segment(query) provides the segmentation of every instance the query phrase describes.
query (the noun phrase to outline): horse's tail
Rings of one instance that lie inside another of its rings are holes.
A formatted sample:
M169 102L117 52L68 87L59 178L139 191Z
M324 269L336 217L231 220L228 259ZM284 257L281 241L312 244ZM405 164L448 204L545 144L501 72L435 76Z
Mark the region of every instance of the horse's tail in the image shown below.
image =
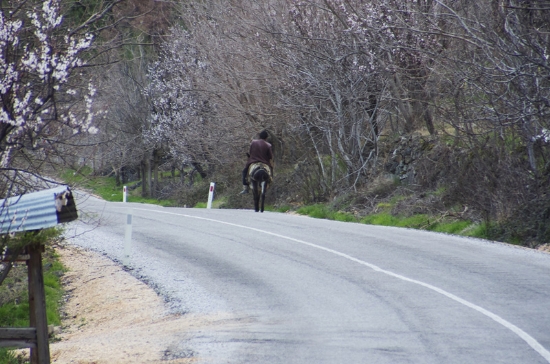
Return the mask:
M249 168L249 177L252 179L259 181L266 180L270 182L271 182L272 179L270 167L267 164L259 162L258 162L251 164ZM259 173L261 171L264 173Z
M252 175L252 179L258 181L258 182L262 182L269 181L270 177L269 172L265 169L261 167L255 170Z

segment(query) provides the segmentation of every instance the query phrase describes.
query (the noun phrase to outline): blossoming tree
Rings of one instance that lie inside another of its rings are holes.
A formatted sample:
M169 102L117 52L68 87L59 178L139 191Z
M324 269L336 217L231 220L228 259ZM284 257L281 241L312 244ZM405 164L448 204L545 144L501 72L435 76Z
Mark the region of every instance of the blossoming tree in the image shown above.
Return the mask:
M88 12L76 12L72 2L61 4L60 0L8 0L0 2L0 199L46 187L48 166L66 161L67 154L77 143L72 143L76 138L97 133L97 129L94 125L94 118L98 113L94 110L93 101L96 90L85 71L86 62L85 52L91 50L93 38L91 27L103 18L119 2L99 3ZM15 258L25 243L25 237L13 240L4 235L0 241L0 250L5 254L8 247ZM13 261L2 262L0 285L10 271ZM72 13L70 17L63 16L61 10Z
M1 195L21 193L36 185L36 179L45 163L61 159L70 139L81 134L98 132L93 123L96 113L93 108L93 98L96 91L92 83L86 80L84 69L86 65L84 52L91 49L93 38L89 27L102 18L116 3L103 4L100 10L85 20L71 28L61 11L60 0L34 1L9 0L2 2L0 16L0 169L2 175L0 190ZM71 7L64 6L70 11Z

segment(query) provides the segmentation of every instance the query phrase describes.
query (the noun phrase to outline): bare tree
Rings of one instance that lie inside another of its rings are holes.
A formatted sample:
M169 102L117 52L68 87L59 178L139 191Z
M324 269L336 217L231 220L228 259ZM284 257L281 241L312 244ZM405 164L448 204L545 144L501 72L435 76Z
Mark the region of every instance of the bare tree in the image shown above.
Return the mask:
M102 162L97 164L99 173L108 170L115 175L117 185L128 182L128 171L133 170L135 175L140 166L144 157L148 153L143 139L142 130L151 109L150 102L144 94L148 81L146 77L147 72L145 59L139 57L129 61L122 61L110 66L108 70L104 70L98 98L107 112L105 116L101 121L99 135L101 139L97 141L100 147L91 155Z
M530 185L550 169L546 135L548 128L548 26L545 20L549 11L544 2L488 1L475 2L435 0L431 1L289 0L250 1L246 0L219 0L185 3L180 13L186 30L174 28L170 43L165 46L162 58L150 72L153 83L150 95L155 105L147 135L173 155L209 167L235 163L238 158L227 156L242 153L250 135L267 126L286 136L286 147L294 149L294 162L315 163L319 176L316 196L327 196L338 190L360 186L381 167L378 162L380 134L405 134L426 130L432 137L454 131L456 147L469 148L473 155L491 152L494 158L501 158L504 167L487 180L493 180L507 168L516 168L514 183L522 179ZM527 161L528 169L520 169L522 157ZM504 196L507 186L494 196ZM522 147L525 153L512 154Z
M187 32L180 29L173 29L174 41L164 45L160 61L152 65L149 71L150 83L145 92L152 101L151 111L147 127L144 131L145 139L152 150L164 150L180 164L186 164L193 165L205 178L205 173L202 166L209 167L216 163L222 163L225 156L221 151L225 148L225 140L231 138L231 134L225 135L229 131L218 122L216 111L210 105L208 98L203 96L205 91L195 80L201 78L202 74L208 72L207 61L203 60L196 51Z
M181 13L186 29L179 27L172 28L171 41L165 44L160 60L150 69L151 85L147 93L153 101L153 108L147 133L149 142L167 151L174 159L192 166L201 173L209 173L218 168L244 162L246 149L251 138L264 127L276 131L281 122L275 112L277 101L269 84L270 68L259 44L257 32L253 27L255 11L259 11L260 3L245 1L221 1L217 2L196 2L187 4Z
M353 36L346 32L346 27L332 10L320 3L303 2L290 8L291 21L280 31L271 30L276 47L272 47L271 55L280 64L286 78L279 91L279 96L282 106L294 114L295 127L307 136L303 142L311 145L317 157L318 165L322 173L321 186L324 191L332 194L334 188L355 186L370 170L375 163L377 154L377 142L383 119L378 118L379 101L384 85L376 70L371 67L370 58ZM339 162L345 163L344 173L339 172ZM328 164L325 160L326 155L329 159Z
M108 27L101 28L100 35L101 50L94 53L93 61L95 66L89 71L97 85L96 105L104 111L103 117L98 120L98 134L91 138L81 140L81 144L87 147L86 159L82 158L78 160L79 168L86 165L93 167L94 173L113 174L118 184L127 182L127 178L143 178L143 195L149 197L157 190L154 186L158 179L148 178L156 173L149 169L154 167L160 155L150 148L143 138L143 130L147 128L148 117L151 111L151 104L144 92L149 82L147 75L148 67L157 56L159 45L174 18L171 4L145 0L123 2L113 9L110 15L113 20Z
M547 19L550 15L550 9L546 2L499 1L463 2L435 1L437 21L433 28L444 46L434 61L431 69L438 96L432 100L435 118L452 127L454 131L455 148L448 175L444 180L454 201L475 207L487 220L512 222L510 226L518 225L514 221L523 221L523 226L516 227L513 234L531 239L547 239L550 232L539 227L548 224L547 211L549 204L547 195L550 157L546 132L549 127L550 86L548 55L549 29ZM473 175L477 177L470 181L463 177Z

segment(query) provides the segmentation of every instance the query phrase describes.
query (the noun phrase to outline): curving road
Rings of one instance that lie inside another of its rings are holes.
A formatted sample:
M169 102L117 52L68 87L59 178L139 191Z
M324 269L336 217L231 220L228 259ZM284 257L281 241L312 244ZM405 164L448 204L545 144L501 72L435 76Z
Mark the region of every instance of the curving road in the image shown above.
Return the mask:
M412 230L336 222L278 213L255 213L250 210L220 210L169 208L140 204L108 203L89 197L77 202L83 218L71 225L70 234L76 234L75 243L103 252L116 260L124 260L124 237L128 208L132 209L132 253L130 262L133 274L147 281L166 297L175 310L214 318L211 325L188 329L175 341L166 345L175 356L194 356L202 363L539 363L550 363L550 254L495 243ZM79 234L93 226L85 224L91 216L101 217L101 226L86 234Z

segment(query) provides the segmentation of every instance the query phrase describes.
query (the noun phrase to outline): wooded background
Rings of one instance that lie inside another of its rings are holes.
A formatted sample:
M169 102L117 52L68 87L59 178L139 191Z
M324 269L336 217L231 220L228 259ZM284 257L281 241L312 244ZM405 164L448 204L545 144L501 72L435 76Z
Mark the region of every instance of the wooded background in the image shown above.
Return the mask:
M2 156L2 197L32 188L31 177L70 167L78 171L87 166L97 174L114 174L121 183L140 179L143 196L177 199L181 204L192 205L205 194L200 181L216 181L219 193L237 195L249 142L263 129L268 129L276 158L275 179L270 199L274 204L346 201L346 207L372 213L376 202L395 195L396 189L407 196L398 213L453 213L465 218L494 223L494 236L534 246L550 241L550 21L550 0L312 0L218 0L158 2L149 0L19 1L3 1L0 43L2 115L0 129L0 152ZM242 200L231 196L226 207L243 207ZM174 178L159 179L159 171L172 171Z

